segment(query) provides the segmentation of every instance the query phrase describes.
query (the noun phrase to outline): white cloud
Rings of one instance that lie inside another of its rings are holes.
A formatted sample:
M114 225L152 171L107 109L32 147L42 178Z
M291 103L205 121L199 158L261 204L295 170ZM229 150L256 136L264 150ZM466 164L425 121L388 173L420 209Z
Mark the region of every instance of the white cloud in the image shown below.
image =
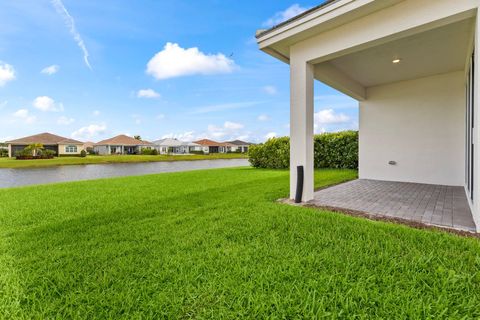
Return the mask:
M183 141L192 141L197 139L197 138L194 131L188 131L186 132L177 134L171 133L167 134L162 136L162 139L168 138L172 138L177 139Z
M161 95L152 89L142 89L137 92L137 97L142 98L159 98L160 96Z
M46 67L43 69L41 71L42 74L52 75L58 72L60 67L57 65L52 65L47 67Z
M202 52L196 47L185 49L174 43L169 42L165 46L163 50L159 52L148 62L146 72L159 80L183 76L194 75L198 74L205 75L228 73L232 72L235 67L235 62L221 53L215 54L206 54Z
M6 83L15 79L16 75L15 76L15 71L12 65L7 64L0 61L0 87L4 86Z
M332 109L324 109L326 110L321 110L315 113L314 114L314 127L316 132L327 132L327 126L344 124L352 122L351 121L350 117L346 115L341 113L337 113Z
M265 21L262 25L265 27L272 27L292 18L302 13L307 10L309 9L307 8L302 7L298 4L293 4L293 5L286 9L287 10L277 12L274 16Z
M100 115L100 111L99 110L95 110L92 112L93 116L99 116Z
M263 102L256 101L252 101L250 102L229 103L223 104L211 105L197 108L197 109L192 112L192 114L202 114L206 113L224 111L229 110L246 108L254 106L262 103Z
M262 121L262 122L270 120L269 116L265 114L260 114L262 115L259 115L257 119L258 121Z
M161 120L165 118L165 115L163 114L158 114L156 117L157 120Z
M38 109L45 112L51 111L52 112L59 112L64 110L63 104L61 103L57 103L51 98L47 96L40 96L36 98L35 98L33 102L33 106Z
M224 124L224 128L227 129L232 130L236 130L244 128L244 125L239 123L235 123L230 121L226 121Z
M106 132L107 128L105 124L91 124L88 126L86 126L79 129L75 131L71 134L72 137L76 139L87 139L85 140L91 139L96 136L103 134Z
M272 95L278 94L276 93L278 92L276 87L275 86L267 85L269 86L265 86L261 89L267 94Z
M30 114L29 110L25 109L20 109L13 113L13 116L16 118L21 119L26 122L24 123L30 124L36 121L36 117Z
M275 132L270 132L266 134L265 137L266 140L273 138L277 136L277 133Z
M88 51L81 36L77 30L75 24L73 17L69 13L64 5L61 0L50 0L56 10L62 17L67 27L72 35L74 40L82 51L85 64L90 69L92 69L88 59L89 55Z
M69 125L75 122L75 120L74 118L70 118L63 116L62 116L57 119L57 124L64 125Z

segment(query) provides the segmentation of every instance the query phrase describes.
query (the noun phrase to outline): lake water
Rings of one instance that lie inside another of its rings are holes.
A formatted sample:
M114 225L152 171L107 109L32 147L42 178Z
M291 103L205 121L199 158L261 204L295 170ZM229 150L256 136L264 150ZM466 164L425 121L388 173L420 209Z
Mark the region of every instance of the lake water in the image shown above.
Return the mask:
M0 188L4 188L29 185L71 181L85 180L114 177L142 175L149 174L195 170L204 169L249 166L248 159L222 159L220 160L206 160L184 161L160 162L141 163L107 164L72 165L42 168L2 169L0 169Z

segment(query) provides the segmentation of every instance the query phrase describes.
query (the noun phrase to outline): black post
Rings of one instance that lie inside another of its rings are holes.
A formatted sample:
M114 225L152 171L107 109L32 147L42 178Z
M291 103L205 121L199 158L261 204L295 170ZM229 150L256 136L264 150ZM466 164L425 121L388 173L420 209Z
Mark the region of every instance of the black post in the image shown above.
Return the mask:
M297 166L297 183L295 199L295 203L301 203L302 199L303 190L304 176L304 167L302 166Z

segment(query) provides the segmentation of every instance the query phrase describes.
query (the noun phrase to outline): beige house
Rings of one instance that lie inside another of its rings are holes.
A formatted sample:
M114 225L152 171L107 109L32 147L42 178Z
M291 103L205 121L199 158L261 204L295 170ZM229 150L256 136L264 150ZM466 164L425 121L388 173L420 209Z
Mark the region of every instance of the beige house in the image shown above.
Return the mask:
M334 0L323 4L268 30L257 30L258 46L266 53L290 65L291 80L290 121L291 152L290 195L293 199L297 193L297 166L304 169L304 183L300 187L303 202L314 199L313 168L313 148L314 80L320 81L359 101L359 178L367 180L406 182L445 186L463 187L478 231L480 230L479 139L480 135L478 75L479 55L473 54L480 41L480 28L478 20L479 0Z
M109 139L103 140L93 145L94 153L101 155L108 155L131 154L140 154L143 148L149 149L153 148L153 144L147 141L138 140L132 137L125 135L119 135Z
M21 138L9 141L7 141L8 147L9 157L15 156L17 152L23 151L28 145L33 144L43 144L44 148L45 149L54 151L58 156L79 155L82 150L84 150L84 143L73 139L63 137L49 133L43 133L34 135Z

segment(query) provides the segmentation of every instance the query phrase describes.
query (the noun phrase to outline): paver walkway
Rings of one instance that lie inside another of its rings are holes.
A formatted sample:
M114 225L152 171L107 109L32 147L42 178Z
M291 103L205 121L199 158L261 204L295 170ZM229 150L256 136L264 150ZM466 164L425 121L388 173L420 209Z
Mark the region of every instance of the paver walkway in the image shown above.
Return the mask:
M352 210L374 215L396 218L418 222L425 224L451 228L459 230L475 232L475 226L463 186L459 187L413 183L383 181L359 179L315 192L315 199L310 202L314 205Z

